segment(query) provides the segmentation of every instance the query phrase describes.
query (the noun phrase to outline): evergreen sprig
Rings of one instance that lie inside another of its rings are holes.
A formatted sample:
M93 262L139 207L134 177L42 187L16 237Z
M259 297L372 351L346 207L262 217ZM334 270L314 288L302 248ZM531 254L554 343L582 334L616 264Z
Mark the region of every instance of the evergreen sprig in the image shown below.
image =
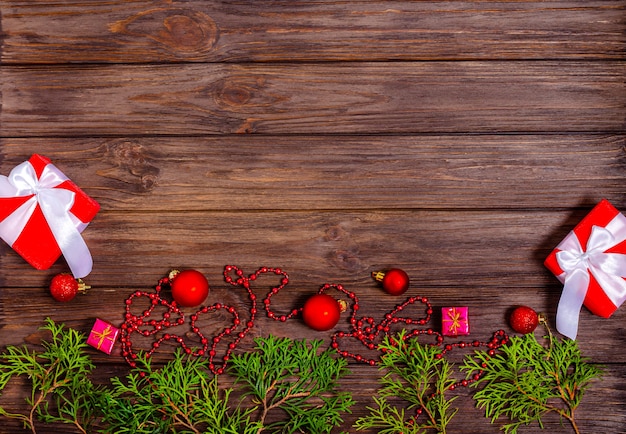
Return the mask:
M244 385L245 394L250 397L253 403L259 406L258 420L265 426L257 432L288 433L330 433L332 429L343 422L341 415L349 410L354 403L351 393L338 391L338 380L348 373L346 359L333 357L334 351L328 350L320 351L321 341L305 341L271 337L255 339L255 351L232 356L228 372L236 378L237 382Z
M219 389L216 377L209 372L207 359L191 357L179 349L174 353L174 358L159 369L153 369L149 359L142 355L137 359L137 366L123 380L117 377L111 378L112 390L103 396L100 404L105 428L100 432L109 433L164 433L251 434L257 432L261 425L257 422L251 421L249 416L253 409L241 410L238 406L230 407L232 389Z
M68 423L74 425L80 432L87 433L95 418L93 399L97 396L97 389L88 378L94 367L88 355L84 350L86 346L84 335L71 329L66 330L63 324L58 324L48 318L40 329L51 333L51 339L42 341L43 352L31 352L26 347L8 346L0 356L0 393L2 393L9 382L16 377L26 377L30 383L30 395L26 400L30 410L27 414L12 413L4 407L0 407L0 415L20 420L32 433L36 432L35 421Z
M580 432L575 419L575 412L592 380L602 376L602 368L590 363L588 359L582 356L575 340L565 339L559 340L553 336L546 324L542 321L548 333L540 343L532 332L522 336L514 336L510 338L510 343L502 347L500 353L490 358L487 351L476 351L473 356L467 356L460 369L470 377L482 373L480 379L472 384L472 387L483 387L473 394L479 408L484 408L486 415L493 423L500 418L508 418L510 422L503 425L502 429L508 434L515 434L520 426L536 422L543 429L542 417L548 413L556 413L561 419L569 421L575 432Z
M441 349L435 346L420 344L416 338L405 340L406 330L399 333L397 338L387 336L379 347L382 352L380 369L386 372L380 380L381 386L374 400L378 407L366 407L371 413L356 420L355 427L360 430L377 428L380 434L413 434L429 432L445 433L447 426L458 410L450 406L457 397L446 398L445 393L455 381L452 377L452 366L441 354ZM415 417L416 412L420 412L419 417ZM399 398L401 403L395 403Z
M231 397L235 389L219 387L218 378L208 368L208 359L188 356L183 350L176 351L172 360L159 368L153 367L146 355L139 355L136 366L124 378L112 377L110 386L97 386L89 379L94 367L87 352L84 335L47 319L42 329L52 337L41 342L44 351L31 351L24 347L8 346L0 356L0 396L11 381L20 376L29 382L30 394L25 400L29 410L24 413L12 412L0 404L0 415L19 420L34 434L36 421L69 423L82 433L201 433L218 434L302 433L325 434L343 423L342 416L354 404L351 393L340 391L339 381L347 372L347 362L330 350L320 350L322 342L270 337L256 339L254 351L232 355L227 373L233 376L245 400L233 405ZM466 357L460 369L473 379L472 387L478 388L474 395L478 407L483 408L492 423L501 418L510 420L501 428L508 434L516 434L519 427L536 422L543 428L542 417L548 413L555 413L579 434L574 414L592 381L602 375L602 369L582 357L575 340L557 340L546 326L547 334L541 342L532 334L511 338L498 354L490 356L488 351L478 351ZM406 339L406 331L401 331L396 337L387 337L379 347L382 353L380 370L385 372L369 415L359 418L355 424L356 430L377 429L379 433L414 434L432 432L444 433L457 410L451 406L456 397L446 398L445 394L455 382L452 376L452 367L437 346L419 344L416 338Z
M85 336L48 319L42 329L51 332L51 339L41 341L43 350L30 351L25 347L8 346L0 356L0 394L15 377L25 377L30 380L29 411L24 414L11 412L0 405L0 416L18 419L34 434L36 422L56 422L73 424L80 432L151 434L161 433L258 434L262 432L301 433L328 433L343 422L341 416L353 403L350 392L338 392L338 380L347 373L345 359L333 358L331 350L319 351L321 341L290 340L271 337L257 339L255 351L232 357L235 377L241 384L242 394L251 396L256 405L245 404L240 399L233 405L233 388L220 387L218 379L208 367L208 359L189 356L179 348L171 360L160 367L153 366L150 359L143 354L138 355L136 366L124 377L112 377L108 386L96 386L89 377L94 367L85 351Z

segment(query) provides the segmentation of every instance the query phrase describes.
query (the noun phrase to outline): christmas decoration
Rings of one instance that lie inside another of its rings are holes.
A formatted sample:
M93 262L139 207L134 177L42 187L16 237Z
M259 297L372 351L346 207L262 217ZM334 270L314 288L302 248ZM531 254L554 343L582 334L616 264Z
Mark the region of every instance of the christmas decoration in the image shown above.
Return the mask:
M29 160L15 167L8 176L0 176L0 237L36 269L47 269L63 254L73 275L77 278L86 277L92 270L92 258L81 233L98 212L99 204L87 195L71 181L45 157L35 154Z
M507 343L508 337L502 329L494 332L489 342L483 342L476 340L469 342L460 341L446 344L444 335L430 328L423 328L429 322L433 312L432 305L426 297L410 297L404 302L398 305L390 312L384 315L383 319L377 323L373 317L363 317L357 320L356 313L359 308L358 299L355 294L348 291L340 285L336 285L338 289L347 293L353 301L352 311L350 322L352 328L351 332L340 331L333 334L331 338L331 347L337 350L340 355L351 358L359 362L366 363L374 367L377 363L377 359L341 349L341 341L347 339L355 339L359 341L369 350L379 350L378 346L383 339L391 336L394 332L394 326L402 325L407 333L403 335L403 339L408 339L424 335L435 339L433 344L442 348L442 356L455 348L465 348L487 346L494 355L496 350ZM417 303L422 303L425 307L425 315L419 318L399 316L401 312L406 312L408 308Z
M411 297L401 304L397 305L392 311L385 315L381 321L377 323L373 317L363 317L357 320L356 315L359 309L358 297L341 286L338 288L347 292L353 301L352 311L350 322L352 329L350 332L340 331L332 335L331 340L331 346L338 351L340 355L374 366L377 362L377 358L367 358L362 355L342 350L340 345L340 341L350 338L355 338L363 344L368 350L376 350L383 337L388 336L392 331L392 325L402 324L410 326L422 326L428 323L432 314L432 306L426 297ZM425 316L417 319L404 317L399 316L399 313L405 311L407 307L416 303L422 303L425 307ZM443 343L443 337L430 329L424 329L416 328L407 333L407 338L422 334L435 335L437 344Z
M36 421L59 422L72 425L84 433L94 432L91 425L95 422L98 405L97 400L98 393L96 387L88 378L95 367L85 351L86 345L84 335L74 330L65 328L63 324L58 324L47 318L45 325L39 329L51 335L51 339L42 342L43 350L34 352L26 347L8 346L0 356L0 394L12 380L22 377L31 390L26 401L30 410L24 413L15 413L0 406L0 415L17 419L33 433L36 433Z
M111 379L111 389L100 390L99 406L101 410L104 427L98 432L114 434L126 432L138 434L167 433L224 433L259 434L263 427L262 422L251 420L251 415L255 408L243 409L239 400L235 401L231 396L234 390L230 388L219 388L218 377L209 372L207 359L191 357L179 349L173 353L172 359L159 369L152 366L149 359L143 355L136 359L136 364L125 378L115 377Z
M56 300L60 302L68 302L75 298L78 293L83 293L92 287L87 285L80 279L75 279L71 274L65 273L60 273L53 277L50 283L49 288L51 296Z
M524 334L531 333L535 330L539 322L538 314L531 308L527 306L519 306L513 310L509 318L509 323L512 329L518 333Z
M561 242L545 260L545 265L564 285L557 312L557 330L565 336L575 339L577 334L580 310L583 304L594 314L607 318L626 300L626 217L622 214L606 200L601 200Z
M469 335L469 328L468 307L445 307L441 309L442 315L442 334L445 336L450 336L454 337L458 336Z
M87 339L88 344L97 349L108 354L111 354L114 345L120 330L109 323L100 319L96 319L95 323Z
M410 279L406 272L401 269L393 268L384 272L380 271L372 273L372 277L377 281L382 283L383 289L388 293L392 295L401 295L408 290L410 283Z
M246 277L243 271L235 266L227 265L224 270L224 280L230 285L244 287L250 301L249 319L243 324L235 307L219 303L202 307L190 316L190 330L200 344L200 348L193 348L188 345L184 336L167 332L168 328L185 324L185 315L177 305L161 297L162 288L171 284L169 276L159 279L154 292L137 291L130 295L125 302L126 308L125 321L121 328L122 355L132 367L136 366L137 353L133 347L132 336L136 334L146 337L154 336L151 348L145 352L148 358L165 342L171 342L180 345L185 353L194 356L209 356L209 369L216 374L222 374L232 352L253 326L257 313L257 298L251 287L251 282L255 281L263 274L272 274L282 276L279 285L271 289L265 301L266 309L269 309L269 297L277 292L288 283L288 275L279 268L261 267L254 273ZM205 315L218 312L222 311L232 316L231 322L210 339L197 325L198 320ZM149 300L149 307L137 314L132 311L134 301L144 297ZM218 355L218 349L220 345L227 347L221 356L222 366L216 365L215 360ZM156 307L165 309L160 319L151 319ZM231 343L225 343L225 337L232 337Z
M377 407L367 407L370 413L357 419L354 426L359 430L368 430L377 429L377 432L400 433L422 433L428 430L439 433L445 433L447 425L458 410L451 408L451 403L459 397L446 398L445 394L457 381L452 377L452 365L443 357L439 347L419 343L416 338L406 339L405 331L401 331L397 337L386 337L380 347L384 354L381 358L380 370L386 373L380 380L381 387L374 398Z
M432 306L426 297L411 297L397 306L378 323L373 317L357 317L359 301L355 293L346 289L343 285L327 283L321 286L317 295L311 297L315 302L308 307L293 308L286 313L276 313L272 307L272 298L290 282L287 273L279 268L261 267L247 277L242 270L232 265L227 265L223 271L225 283L244 288L250 301L248 318L244 326L235 307L217 303L211 306L204 306L190 316L190 334L196 336L199 347L192 347L187 344L185 336L168 332L168 328L185 325L185 316L179 306L161 297L162 288L171 284L170 276L160 279L153 292L137 291L130 295L126 301L125 321L121 328L122 355L132 367L136 367L139 354L133 345L133 335L153 338L151 347L143 352L147 358L160 348L162 343L168 341L181 346L184 353L191 356L208 356L208 368L217 375L224 373L234 351L253 326L257 313L257 297L251 286L264 274L277 275L280 283L270 289L262 302L268 318L285 323L302 312L305 323L314 328L327 330L336 326L340 311L348 309L348 302L340 302L326 293L332 290L345 294L350 301L350 331L338 331L331 336L330 348L335 350L341 357L348 358L373 366L377 364L377 358L347 351L341 348L341 341L345 339L356 339L370 352L380 353L379 345L384 338L388 337L401 326L407 327L403 340L424 335L435 338L433 345L441 347L441 357L455 348L488 347L492 353L507 343L508 337L503 330L496 331L489 342L478 341L445 343L443 334L425 326L430 320L433 311ZM201 316L223 310L232 316L232 322L212 337L205 335L197 324ZM425 307L425 316L420 318L405 315L411 306L421 302ZM133 313L133 304L140 298L147 298L148 308ZM459 310L457 329L467 322L467 310L462 308L450 308ZM221 357L221 367L216 362L219 344L225 347ZM161 319L152 318L158 306ZM465 380L457 385L466 386L469 382ZM231 340L225 343L227 336Z
M41 341L44 351L8 346L0 356L0 392L19 377L30 386L24 405L28 409L20 414L0 406L0 416L17 419L33 433L50 431L48 423L62 423L72 425L72 430L85 434L94 432L109 433L131 432L139 434L178 432L257 434L264 432L327 434L343 422L343 417L354 403L350 392L340 391L339 382L348 373L345 360L334 358L331 350L321 351L321 342L269 337L256 339L253 351L232 356L232 368L228 370L238 388L238 399L232 399L233 388L220 387L218 377L210 372L208 359L193 357L180 348L172 354L172 358L159 369L153 367L145 354L137 356L134 366L125 377L111 377L108 385L94 385L90 375L94 368L88 353L84 335L48 319L42 329L50 334L51 339Z
M602 369L583 358L574 340L559 340L555 338L546 323L542 321L548 333L540 343L533 333L511 337L508 345L502 347L500 354L495 355L490 352L478 351L471 357L466 357L460 369L467 374L469 378L477 378L471 385L478 389L473 395L478 407L485 409L486 416L493 422L502 417L511 420L501 428L507 433L516 434L518 427L536 422L542 427L541 420L547 413L556 413L561 420L569 421L576 434L580 433L575 418L575 412L591 382L602 375Z
M343 422L342 417L354 403L349 392L341 391L339 382L348 373L346 360L333 358L333 352L329 350L320 350L322 341L306 341L270 337L268 338L256 338L255 351L234 355L228 372L236 378L237 383L243 383L249 391L252 402L259 403L259 409L254 413L264 425L268 425L267 420L280 417L279 421L271 423L271 432L320 434L333 432L334 428Z
M185 307L195 307L201 305L207 297L209 292L209 284L205 276L197 270L185 270L181 272L175 270L169 274L172 296L178 305Z
M65 423L82 433L94 432L115 433L129 429L136 434L175 431L253 433L280 431L286 433L330 433L343 422L343 416L354 403L350 393L339 390L340 379L347 373L347 360L335 357L333 349L321 350L322 341L307 341L273 337L255 338L255 350L233 354L225 374L233 377L239 388L237 404L229 398L236 389L219 387L218 375L211 376L210 359L194 356L180 347L160 370L152 368L148 354L137 354L129 375L110 378L110 386L96 386L89 380L93 365L86 350L85 336L48 319L43 329L51 334L51 340L42 340L43 351L9 345L0 356L0 392L18 376L30 385L25 412L9 412L0 405L0 416L18 419L34 434L42 423ZM532 333L509 339L501 329L490 341L439 345L418 342L418 336L402 328L396 335L385 335L378 349L381 353L380 370L385 372L369 415L359 417L353 426L358 430L379 428L379 432L443 432L457 411L451 405L459 396L447 397L447 393L461 386L476 386L475 400L493 422L503 416L510 420L502 429L515 434L519 426L541 420L546 413L555 413L563 420L569 421L575 432L579 433L574 414L591 382L602 374L602 370L582 357L574 340L557 340L541 319L548 332L540 344ZM457 381L445 354L454 348L481 347L488 348L465 356L461 371L466 372L466 379Z
M332 296L325 294L317 294L310 297L305 303L302 312L303 321L311 328L318 331L324 331L329 330L336 326L340 318L341 308L338 302Z

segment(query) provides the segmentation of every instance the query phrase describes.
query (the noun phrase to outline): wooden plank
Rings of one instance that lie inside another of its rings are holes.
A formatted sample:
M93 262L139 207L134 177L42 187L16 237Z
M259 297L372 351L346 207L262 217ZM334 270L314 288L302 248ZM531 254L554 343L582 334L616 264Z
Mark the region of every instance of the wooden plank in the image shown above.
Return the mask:
M588 207L604 197L621 204L626 180L623 164L626 139L624 135L546 135L358 136L237 136L192 138L186 137L164 138L160 137L63 139L55 138L20 139L1 139L2 158L0 173L6 175L34 152L47 156L63 171L102 205L103 212L143 211L158 212L172 210L184 211L398 209L510 209L558 209Z
M550 1L546 2L526 1L505 2L485 1L436 1L432 2L384 1L251 2L189 1L185 3L132 1L83 2L74 0L57 3L2 1L0 5L3 38L1 62L5 64L87 62L91 63L198 62L269 62L298 61L486 59L622 59L626 43L626 26L623 20L625 1Z
M395 297L385 294L365 272L362 278L344 276L338 279L325 279L307 276L308 271L286 261L284 270L289 273L290 283L272 299L271 309L278 314L287 314L314 293L325 283L343 283L347 289L356 293L359 300L359 318L370 315L377 324L391 311L410 296L427 296L435 311L429 324L410 328L440 330L441 319L440 308L447 306L467 306L470 312L471 340L489 340L496 331L501 329L510 334L515 334L507 324L507 316L516 305L530 305L545 316L554 330L556 309L560 293L558 285L544 285L540 287L513 285L493 274L491 280L500 284L498 288L484 286L470 275L444 287L420 285L420 273L410 269L411 287L404 296ZM39 329L47 317L87 334L97 317L119 326L124 321L125 307L124 301L137 290L152 292L161 275L155 274L150 284L132 287L117 282L138 280L132 276L137 271L130 265L119 269L108 281L97 274L86 279L94 287L86 294L80 296L68 303L57 303L49 295L44 285L38 288L29 288L2 286L0 293L0 337L4 345L27 345L34 348L43 336ZM582 351L596 363L626 365L626 349L615 345L621 338L621 326L626 316L624 309L619 310L609 319L599 318L584 308L581 312L577 340ZM329 346L332 333L340 331L350 332L349 311L343 314L338 325L329 332L316 332L309 328L297 316L285 323L269 319L261 305L253 328L238 348L242 350L252 350L254 337L269 335L302 339L324 339ZM221 274L222 268L208 263L198 267L208 278L211 288L206 304L223 303L236 308L242 321L248 319L251 304L244 288L227 285ZM340 349L377 359L379 353L368 349L355 338L346 337L340 341ZM214 336L227 324L210 315L197 323L205 335ZM252 287L260 305L270 289L279 282L270 276L261 278ZM112 358L94 353L95 361L104 365L111 363L125 363L120 357L120 346L117 345ZM424 306L418 303L403 310L402 316L417 319L424 318ZM186 337L189 343L197 343L187 323L166 330ZM174 344L164 344L163 349L154 355L155 361L162 362L170 359ZM134 302L132 311L139 313L149 305L144 296ZM134 338L135 349L150 349L151 339ZM456 350L448 356L455 363L459 363L467 352ZM258 266L242 267L247 276L256 271ZM198 308L182 308L188 319ZM217 349L223 352L230 341L224 337L224 345ZM348 301L346 296L338 292L328 292ZM163 297L171 301L171 294L164 290ZM19 321L16 321L15 313L19 311ZM264 262L269 266L281 264ZM400 324L392 330L401 330ZM424 337L423 342L433 342ZM431 272L439 272L436 266ZM380 336L374 343L380 343Z
M404 210L392 211L282 212L226 212L161 211L157 213L102 212L83 233L94 257L94 268L89 277L93 285L151 286L171 268L200 268L219 280L224 266L231 263L253 271L260 266L282 267L295 273L296 280L314 281L319 285L336 280L358 285L370 282L370 273L380 267L399 266L411 274L416 287L445 288L470 286L486 293L499 293L504 288L558 286L558 282L543 266L542 262L548 254L586 213L589 209L551 212L542 210L416 211ZM62 260L49 271L36 272L3 242L0 267L15 271L1 275L0 286L42 287L49 276L66 268Z
M622 132L626 112L625 63L608 62L450 62L363 64L353 69L350 64L284 65L247 64L243 65L155 65L143 67L114 66L102 67L6 67L0 70L0 91L2 95L1 137L131 135L193 135L238 133L299 134L488 133L545 132Z

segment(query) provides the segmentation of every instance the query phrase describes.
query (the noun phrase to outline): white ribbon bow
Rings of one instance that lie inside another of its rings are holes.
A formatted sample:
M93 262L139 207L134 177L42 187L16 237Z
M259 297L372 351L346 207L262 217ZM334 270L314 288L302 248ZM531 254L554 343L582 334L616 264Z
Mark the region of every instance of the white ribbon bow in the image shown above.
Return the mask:
M13 168L8 177L0 175L0 197L15 197L32 196L0 223L0 237L12 246L20 235L35 209L39 205L54 237L73 274L76 278L84 277L91 272L93 263L89 250L80 233L87 226L69 211L74 203L75 192L69 190L56 187L68 179L65 175L52 164L46 165L39 179L32 165L27 161Z
M585 249L583 249L577 236L572 230L557 248L561 250L556 255L557 261L564 273L558 277L565 283L558 306L556 321L557 329L560 333L572 339L576 338L578 328L579 314L586 296L590 281L590 272L594 277L609 299L618 307L626 300L626 254L605 252L626 239L626 216L619 214L605 227L593 226Z

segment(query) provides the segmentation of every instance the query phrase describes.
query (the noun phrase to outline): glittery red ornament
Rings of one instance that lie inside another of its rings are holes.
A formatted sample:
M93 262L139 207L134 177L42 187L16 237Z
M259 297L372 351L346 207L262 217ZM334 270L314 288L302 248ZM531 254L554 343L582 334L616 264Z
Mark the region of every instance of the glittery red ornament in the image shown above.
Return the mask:
M538 315L535 310L527 306L520 306L513 310L510 316L509 321L512 329L519 333L523 334L527 334L533 332L539 324L539 320Z

